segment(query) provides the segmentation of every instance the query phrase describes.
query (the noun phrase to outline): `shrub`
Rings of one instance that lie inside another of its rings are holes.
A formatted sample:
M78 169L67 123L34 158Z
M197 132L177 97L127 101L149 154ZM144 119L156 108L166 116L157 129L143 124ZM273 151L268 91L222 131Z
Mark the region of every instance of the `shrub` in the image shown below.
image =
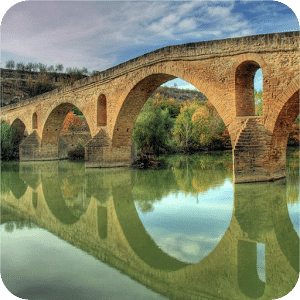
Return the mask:
M1 160L12 160L18 158L19 153L18 148L18 134L16 129L9 125L3 122L0 126L1 136Z
M152 152L157 155L161 152L161 150L166 148L168 139L171 133L173 125L173 121L169 114L168 109L162 110L156 107L150 106L146 106L138 117L133 131L132 137L137 145L138 149L144 151L148 151Z

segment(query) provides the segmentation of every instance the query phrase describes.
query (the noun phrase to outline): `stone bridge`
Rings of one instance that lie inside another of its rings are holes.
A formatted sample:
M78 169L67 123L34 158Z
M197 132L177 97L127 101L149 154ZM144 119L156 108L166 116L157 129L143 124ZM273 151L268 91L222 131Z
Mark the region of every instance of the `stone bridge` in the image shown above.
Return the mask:
M1 224L22 220L28 220L118 270L151 289L173 299L256 299L267 300L280 298L292 290L299 277L299 238L289 216L286 199L286 185L279 181L275 183L257 183L258 187L253 193L253 186L248 184L234 185L234 204L231 220L228 220L228 226L216 247L206 256L197 263L192 264L180 261L159 248L143 226L136 209L132 196L133 185L130 170L126 169L82 169L62 175L57 162L44 162L34 165L27 163L20 163L20 173L17 168L12 178L11 190L4 193L1 198ZM79 213L68 204L64 181L65 176L70 176L74 187L77 176L85 187L84 202ZM258 276L257 264L257 243L265 244L265 281ZM3 270L3 281L5 282L5 270Z
M229 131L233 150L233 169L235 182L244 182L263 181L277 179L285 176L286 150L288 136L292 125L299 113L299 32L289 32L193 43L162 48L131 60L93 76L78 81L70 85L1 109L1 119L17 128L20 134L26 137L20 145L20 160L54 160L67 157L66 146L60 141L59 136L64 118L71 108L75 106L82 111L87 121L92 138L86 146L85 157L87 167L127 166L132 160L134 153L131 141L131 135L136 119L149 96L162 84L175 78L180 78L192 84L207 97L217 110ZM254 93L253 81L255 72L261 67L263 74L263 113L261 117L255 116Z

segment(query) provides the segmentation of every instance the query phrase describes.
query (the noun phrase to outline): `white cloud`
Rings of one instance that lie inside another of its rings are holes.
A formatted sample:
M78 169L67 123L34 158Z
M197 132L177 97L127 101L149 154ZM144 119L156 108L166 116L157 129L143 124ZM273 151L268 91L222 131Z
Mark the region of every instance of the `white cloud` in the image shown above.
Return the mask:
M255 34L259 24L251 24L242 12L234 12L234 2L212 2L208 1L174 2L165 1L157 2L95 2L91 1L81 2L72 1L42 2L25 1L19 3L9 10L3 19L1 28L2 48L5 57L9 58L9 54L29 60L33 60L53 64L60 62L67 66L87 67L91 69L105 69L134 56L140 49L153 50L168 45L179 43L195 42L200 40L213 39ZM281 19L277 22L283 25L286 20Z

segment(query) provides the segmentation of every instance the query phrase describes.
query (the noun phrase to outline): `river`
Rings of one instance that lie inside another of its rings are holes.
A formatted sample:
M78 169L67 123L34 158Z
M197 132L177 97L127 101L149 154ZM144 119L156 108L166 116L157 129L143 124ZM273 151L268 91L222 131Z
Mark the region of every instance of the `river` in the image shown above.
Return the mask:
M63 161L41 162L9 162L1 164L1 277L9 291L20 298L36 300L133 299L272 299L282 297L291 291L297 282L299 271L299 152L291 149L288 153L286 179L271 182L234 185L232 181L232 152L217 152L213 154L177 155L163 158L164 168L157 170L136 170L128 168L86 169L84 163Z

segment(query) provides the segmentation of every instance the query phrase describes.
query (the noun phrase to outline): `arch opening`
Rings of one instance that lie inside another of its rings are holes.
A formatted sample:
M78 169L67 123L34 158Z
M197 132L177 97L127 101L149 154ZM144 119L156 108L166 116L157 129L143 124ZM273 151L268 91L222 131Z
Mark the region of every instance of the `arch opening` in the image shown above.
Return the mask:
M25 124L19 119L15 119L11 125L11 126L15 131L15 133L13 137L12 138L12 142L13 146L12 151L13 152L12 157L14 159L19 159L20 155L19 150L20 145L24 139L28 136L28 132L27 132Z
M258 116L262 116L263 114L263 76L262 69L260 68L255 72L254 79L254 92L255 110L255 115Z
M238 66L236 72L235 76L236 102L236 116L256 116L255 97L259 98L258 97L255 92L254 78L263 73L260 71L257 73L258 70L260 70L260 66L257 62L253 61L245 61ZM257 103L263 102L257 100Z
M276 163L277 170L285 170L286 166L286 153L288 144L288 140L291 132L299 115L299 90L292 95L284 105L281 110L276 119L272 137L271 144L270 158L273 163ZM299 128L297 123L295 127Z
M17 136L18 144L20 144L23 139L28 135L25 124L19 119L15 119L11 126L17 130Z
M231 148L231 143L229 134L222 119L213 105L208 100L206 96L199 91L196 87L185 81L168 74L153 74L143 79L131 90L123 103L114 128L112 143L113 147L130 147L131 140L133 139L139 150L156 154L164 153L171 147L193 148L206 147L220 148L224 146L223 141L226 141L226 147ZM220 137L224 133L223 140L221 138L216 142L213 137ZM208 121L205 126L204 120ZM187 89L182 85L186 85Z
M67 158L76 159L80 159L84 158L84 147L91 138L89 126L83 114L79 108L70 103L63 103L56 107L49 115L45 123L42 135L41 145L41 149L44 159L63 159Z

